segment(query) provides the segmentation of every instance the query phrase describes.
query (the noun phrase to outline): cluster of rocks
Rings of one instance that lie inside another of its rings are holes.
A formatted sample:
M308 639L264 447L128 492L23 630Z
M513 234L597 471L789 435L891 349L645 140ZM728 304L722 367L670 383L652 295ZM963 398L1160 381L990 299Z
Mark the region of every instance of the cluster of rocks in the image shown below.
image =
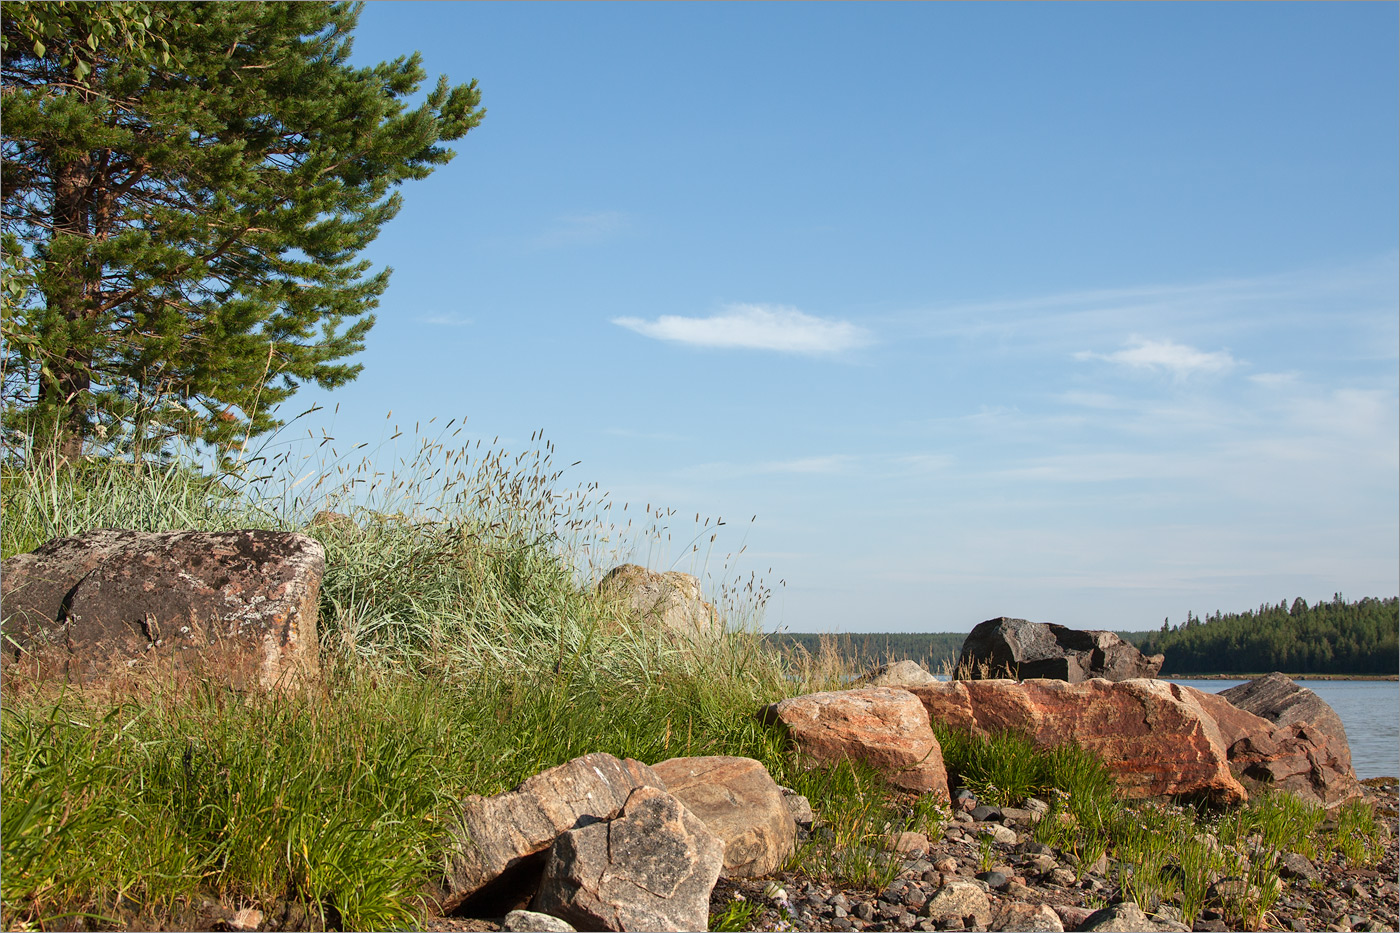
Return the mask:
M882 843L896 878L880 889L837 887L825 879L779 869L793 851L786 835L790 824L800 845L823 826L794 818L802 803L775 786L755 760L715 758L675 759L651 767L603 755L589 755L532 778L514 791L491 798L469 798L464 804L446 906L456 910L425 925L431 930L703 929L710 915L731 911L737 903L751 906L747 930L910 931L961 930L1224 931L1237 878L1218 878L1199 917L1189 927L1171 904L1152 903L1145 913L1120 886L1125 868L1105 856L1090 864L1034 840L1033 827L1050 809L1046 802L1029 798L1018 808L982 806L966 788L953 793L954 818L937 835L893 831ZM1268 919L1272 928L1291 930L1394 930L1397 924L1396 835L1390 834L1382 862L1370 869L1285 853L1276 867L1282 883ZM675 838L703 839L707 830L719 839L724 853L716 859L703 842L678 843ZM635 796L655 815L635 821L626 815ZM690 808L680 797L690 800L704 831L676 815ZM677 803L663 806L662 775L668 775ZM543 844L550 824L578 826ZM1380 799L1394 801L1395 786L1373 788ZM712 887L704 899L698 896L706 878Z
M563 921L579 929L702 929L717 891L762 898L798 929L866 930L1003 929L1186 930L1167 907L1147 918L1128 902L1088 911L1085 900L1127 900L1113 885L1111 864L1082 865L1034 841L1028 831L1049 807L1034 799L1015 809L980 806L965 790L952 795L932 719L977 733L1010 728L1045 746L1074 740L1100 753L1128 796L1159 798L1194 794L1239 803L1270 767L1278 784L1331 807L1361 794L1340 736L1320 737L1325 703L1278 675L1258 682L1244 698L1270 719L1234 707L1227 699L1156 681L983 681L862 687L790 698L761 710L760 717L785 731L802 763L815 767L856 759L880 771L893 787L948 805L958 813L938 839L904 831L887 844L907 859L897 883L864 900L805 881L795 894L781 886L745 893L741 879L769 876L792 854L795 836L811 823L810 807L799 796L783 793L757 760L683 757L654 765L593 754L534 776L510 793L464 800L447 881L446 909L476 916L506 916L508 927ZM989 845L1000 861L983 868ZM1297 768L1299 755L1311 765L1306 774ZM1296 875L1307 880L1310 871L1298 863Z
M880 889L842 888L798 872L780 874L768 883L757 879L721 879L713 894L711 908L716 914L746 901L755 907L748 929L859 931L1003 930L1221 931L1239 927L1226 910L1239 879L1220 878L1209 892L1205 908L1189 927L1172 904L1152 903L1146 913L1121 890L1122 866L1105 857L1085 866L1072 854L1037 843L1030 832L1038 802L1026 801L1019 813L991 808L966 812L962 807L976 802L962 796L957 817L923 850L902 839L895 881ZM1265 919L1269 929L1329 931L1395 930L1400 920L1396 874L1400 864L1395 832L1390 833L1383 858L1372 868L1348 866L1339 856L1313 861L1295 852L1282 855L1276 869L1281 880L1278 896ZM1395 829L1395 784L1372 789L1392 805L1384 820ZM988 833L993 826L1007 831Z
M325 566L324 546L308 534L262 530L151 532L100 528L80 536L55 539L0 564L0 600L4 614L4 650L0 654L0 671L80 684L111 683L164 668L213 678L240 689L295 690L319 677L318 603ZM598 586L604 596L619 602L638 620L676 639L714 637L723 627L713 606L702 598L697 578L677 571L658 573L627 563L608 573ZM356 528L349 516L322 511L310 525L350 535Z
M1027 833L1043 806L995 810L953 794L932 721L982 735L1010 729L1044 748L1074 741L1102 758L1128 797L1204 796L1220 802L1241 802L1258 786L1287 790L1331 808L1360 795L1341 721L1317 696L1277 674L1218 696L1152 679L1162 665L1106 632L1083 632L1021 620L995 618L974 629L960 661L966 680L945 683L906 663L875 672L868 686L789 698L758 713L786 733L801 763L814 768L857 759L876 769L896 788L958 808L957 818L937 839L905 832L888 840L903 861L898 879L880 892L833 891L812 879L771 878L790 858L800 834L814 830L808 801L777 786L759 762L741 758L681 758L652 765L592 753L536 775L504 795L465 797L453 832L442 905L454 915L497 918L504 929L703 930L717 898L756 898L784 924L831 930L1086 929L1184 929L1166 906L1147 918L1114 889L1108 864L1085 866L1035 843ZM106 530L54 541L0 564L5 644L0 666L8 676L22 669L79 683L139 673L163 665L262 689L285 689L318 677L317 607L325 557L320 543L305 534L260 531L146 533ZM1356 876L1295 859L1285 869L1302 881L1282 896L1279 918L1289 923L1324 917L1337 929L1395 928L1393 851L1388 875ZM607 575L599 589L675 637L703 637L720 629L694 578L626 565ZM1325 902L1300 885L1332 885ZM1027 679L978 679L999 669ZM1000 860L984 866L988 844Z
M543 914L576 928L599 930L702 930L708 927L710 896L719 877L758 877L775 871L793 854L800 816L810 821L810 808L802 798L783 793L762 765L753 759L729 757L677 758L653 766L594 752L538 774L508 792L490 797L470 796L463 801L454 827L443 902L446 911L478 916L505 916L510 929L547 922L525 915Z
M982 736L1008 730L1028 737L1036 746L1050 749L1073 741L1104 760L1125 796L1138 799L1179 796L1204 797L1220 803L1240 803L1248 798L1249 788L1264 785L1294 793L1331 808L1360 795L1344 732L1320 712L1327 705L1283 676L1274 673L1257 688L1254 708L1271 714L1273 720L1236 706L1226 697L1163 681L1140 679L1114 682L1099 678L1075 684L1053 680L924 681L898 686L865 687L789 698L764 710L763 717L785 729L803 760L814 767L855 758L882 772L893 786L948 801L948 778L931 721Z

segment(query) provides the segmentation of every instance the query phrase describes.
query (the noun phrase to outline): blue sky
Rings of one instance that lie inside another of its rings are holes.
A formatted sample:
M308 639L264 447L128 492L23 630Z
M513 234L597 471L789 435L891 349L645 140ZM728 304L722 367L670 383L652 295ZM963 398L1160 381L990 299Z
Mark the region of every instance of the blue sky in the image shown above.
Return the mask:
M394 426L467 416L467 433L520 452L540 428L569 469L561 486L595 482L615 503L672 508L670 546L637 540L637 559L706 576L708 589L756 571L776 589L763 624L798 631L966 630L987 617L1010 615L1093 628L1134 629L1291 598L1400 593L1400 446L1397 35L1396 4L557 5L369 2L357 29L356 60L367 63L421 50L429 74L479 80L488 114L432 179L404 186L405 205L366 256L395 270L355 383L332 393L303 389L282 414L324 403L294 429L379 446ZM712 551L687 552L695 513L727 523Z

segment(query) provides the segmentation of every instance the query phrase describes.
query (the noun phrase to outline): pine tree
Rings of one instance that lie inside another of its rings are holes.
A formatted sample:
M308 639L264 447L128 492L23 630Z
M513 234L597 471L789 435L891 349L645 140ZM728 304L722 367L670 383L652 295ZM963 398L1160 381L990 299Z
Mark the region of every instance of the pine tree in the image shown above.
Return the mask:
M332 2L205 3L69 2L6 2L0 12L3 58L4 389L7 426L47 437L67 460L81 453L86 439L123 436L135 442L179 434L220 446L278 427L272 410L307 380L331 389L355 378L361 367L340 361L362 349L390 269L374 270L359 255L400 207L399 183L425 177L455 154L440 143L466 135L483 117L476 82L452 87L443 76L417 108L405 106L425 78L417 54L362 69L347 64L360 4Z

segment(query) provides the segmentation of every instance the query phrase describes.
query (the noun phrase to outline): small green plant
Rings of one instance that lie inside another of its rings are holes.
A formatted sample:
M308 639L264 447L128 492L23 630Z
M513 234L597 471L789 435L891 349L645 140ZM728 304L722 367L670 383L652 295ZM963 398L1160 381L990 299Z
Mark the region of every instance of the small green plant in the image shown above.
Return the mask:
M908 817L899 812L882 777L865 763L847 760L836 765L797 772L786 777L783 781L808 798L821 824L789 860L788 868L852 885L884 888L897 877L901 862L889 845L889 834L896 827L906 825Z
M762 906L739 895L735 895L722 910L710 913L709 931L744 931L751 927L755 918L762 912Z
M1191 836L1177 840L1175 844L1181 875L1181 910L1184 923L1191 924L1205 906L1207 893L1210 886L1218 875L1221 863L1217 844L1212 844L1211 837L1194 832Z
M1381 830L1377 823L1371 805L1365 801L1355 800L1342 805L1337 814L1337 823L1330 845L1331 850L1339 852L1350 865L1369 865L1378 860L1383 850L1383 844Z
M997 853L994 840L989 833L979 833L977 837L979 852L979 871L990 871L997 861Z

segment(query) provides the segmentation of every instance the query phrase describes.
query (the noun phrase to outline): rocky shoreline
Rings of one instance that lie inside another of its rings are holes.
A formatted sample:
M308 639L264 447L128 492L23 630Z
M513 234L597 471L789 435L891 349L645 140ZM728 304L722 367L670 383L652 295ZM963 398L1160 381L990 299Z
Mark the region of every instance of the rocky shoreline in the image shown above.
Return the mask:
M1008 818L979 821L964 813L923 849L905 833L896 843L905 850L896 879L882 889L843 886L801 871L783 871L757 878L721 878L711 894L711 914L734 913L735 903L753 905L745 923L737 928L758 931L897 931L970 930L1100 930L1231 931L1221 904L1208 907L1191 927L1183 924L1177 908L1163 903L1147 916L1125 899L1115 880L1117 866L1109 859L1081 869L1070 855L1033 842L1027 828ZM1363 783L1386 833L1384 854L1373 867L1348 866L1338 855L1316 861L1289 859L1292 867L1280 871L1282 886L1278 899L1264 917L1265 929L1292 931L1394 931L1400 924L1400 843L1400 780L1376 777ZM433 915L421 926L424 931L493 931L507 929L505 918L483 919ZM983 871L986 857L976 831L994 824L1011 832L994 845L994 865Z

